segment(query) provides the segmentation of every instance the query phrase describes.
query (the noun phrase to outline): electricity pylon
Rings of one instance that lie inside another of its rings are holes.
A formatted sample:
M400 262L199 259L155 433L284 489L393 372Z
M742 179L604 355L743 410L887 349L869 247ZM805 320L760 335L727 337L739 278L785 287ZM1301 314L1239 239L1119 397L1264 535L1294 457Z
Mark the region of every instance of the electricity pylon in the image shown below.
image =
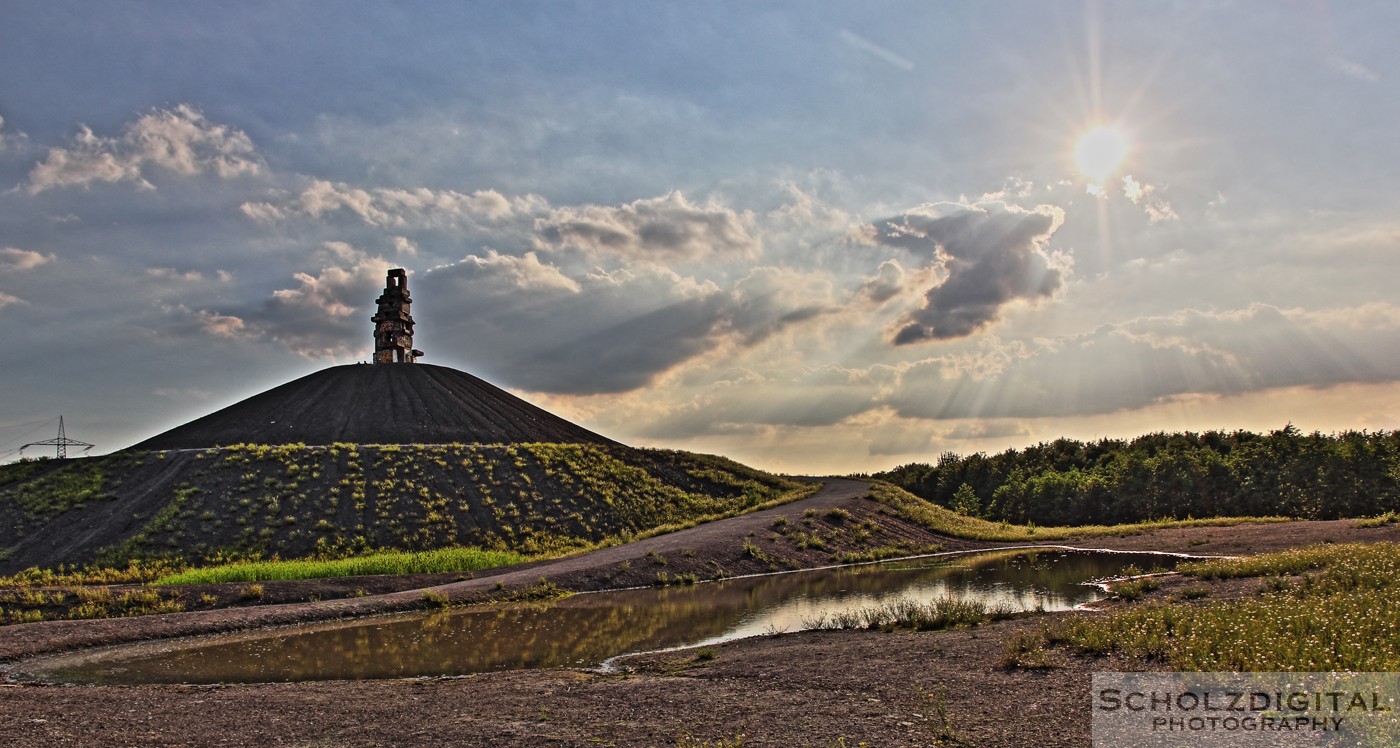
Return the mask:
M67 448L71 446L84 448L84 452L91 450L96 445L67 438L65 432L63 417L60 415L57 438L34 442L22 445L19 453L23 455L23 450L32 446L56 446L56 459L65 459L67 455Z

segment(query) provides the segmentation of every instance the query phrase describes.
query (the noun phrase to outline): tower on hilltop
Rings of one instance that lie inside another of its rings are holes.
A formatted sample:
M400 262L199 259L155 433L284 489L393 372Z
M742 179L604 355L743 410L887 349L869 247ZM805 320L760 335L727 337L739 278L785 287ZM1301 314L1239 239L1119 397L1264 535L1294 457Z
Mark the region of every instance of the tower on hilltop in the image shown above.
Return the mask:
M414 322L410 313L411 299L407 285L406 271L400 267L387 271L386 286L382 294L377 300L378 310L371 320L375 325L375 349L373 363L378 364L401 363L414 363L424 352L413 348L413 334Z

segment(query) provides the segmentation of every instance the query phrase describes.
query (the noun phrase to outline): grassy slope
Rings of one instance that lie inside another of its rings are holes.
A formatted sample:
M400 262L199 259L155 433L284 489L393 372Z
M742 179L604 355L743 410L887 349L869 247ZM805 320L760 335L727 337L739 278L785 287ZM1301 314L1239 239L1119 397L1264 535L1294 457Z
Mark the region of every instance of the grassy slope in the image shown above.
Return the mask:
M17 571L60 546L63 562L125 565L132 559L174 558L187 563L254 556L339 557L381 549L422 550L463 545L525 553L555 552L742 511L778 498L797 484L722 459L676 452L625 449L594 445L529 444L509 446L482 445L279 447L243 445L192 452L125 453L91 460L75 461L30 480L4 480L9 468L0 472L0 527L19 542L0 550L0 569Z
M887 506L892 513L916 523L936 533L952 537L984 541L1033 542L1074 539L1141 533L1156 529L1196 526L1225 526L1248 523L1286 522L1290 519L1275 517L1215 518L1196 520L1161 520L1129 524L1064 527L1041 527L994 522L957 513L916 496L890 483L878 481L872 483L871 497Z

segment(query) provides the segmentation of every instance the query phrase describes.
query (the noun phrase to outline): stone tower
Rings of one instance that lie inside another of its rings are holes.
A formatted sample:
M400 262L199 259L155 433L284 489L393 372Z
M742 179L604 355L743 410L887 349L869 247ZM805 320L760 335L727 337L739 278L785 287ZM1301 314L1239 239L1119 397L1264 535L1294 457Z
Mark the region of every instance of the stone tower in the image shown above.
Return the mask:
M371 320L375 325L375 349L373 363L378 364L401 363L414 363L424 352L413 348L413 334L414 322L410 312L411 300L407 285L407 275L403 268L389 270L386 279L386 286L382 294L377 300L378 310Z

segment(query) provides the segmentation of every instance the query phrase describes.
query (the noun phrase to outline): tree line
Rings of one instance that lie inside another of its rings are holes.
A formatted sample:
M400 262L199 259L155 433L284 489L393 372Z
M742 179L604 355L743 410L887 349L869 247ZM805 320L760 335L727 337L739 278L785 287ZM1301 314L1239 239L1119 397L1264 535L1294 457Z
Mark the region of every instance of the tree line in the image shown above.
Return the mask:
M914 494L960 512L992 520L1043 525L1115 524L1165 518L1178 519L1229 516L1285 516L1315 520L1371 516L1400 510L1400 431L1321 433L1304 434L1292 425L1264 434L1249 432L1153 433L1130 440L1105 439L1087 443L1064 438L994 455L979 453L964 457L945 451L936 464L912 463L870 476L899 485Z

